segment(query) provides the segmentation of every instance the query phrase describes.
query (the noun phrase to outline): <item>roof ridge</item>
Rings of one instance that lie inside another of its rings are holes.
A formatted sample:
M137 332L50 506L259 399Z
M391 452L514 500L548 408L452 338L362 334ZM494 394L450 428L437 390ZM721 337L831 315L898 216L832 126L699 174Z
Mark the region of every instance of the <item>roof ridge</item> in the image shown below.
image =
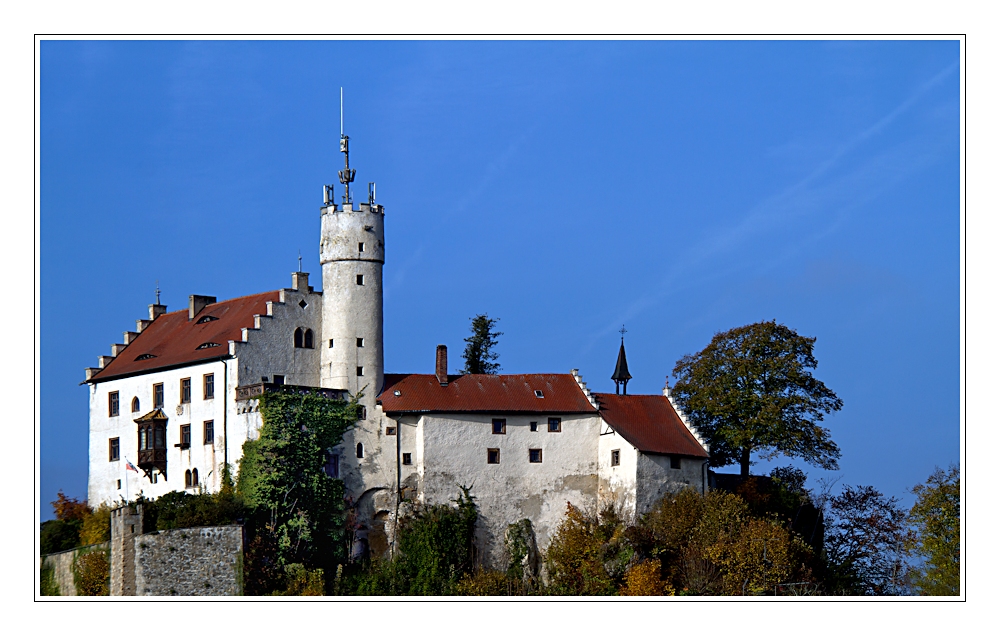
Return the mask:
M253 294L248 294L227 299L215 302L205 306L204 310L210 307L219 305L230 302L268 294L272 294L280 292L282 290L269 290L271 291L260 292ZM188 312L188 308L167 312L161 315L165 316L184 312ZM275 303L280 301L271 301Z

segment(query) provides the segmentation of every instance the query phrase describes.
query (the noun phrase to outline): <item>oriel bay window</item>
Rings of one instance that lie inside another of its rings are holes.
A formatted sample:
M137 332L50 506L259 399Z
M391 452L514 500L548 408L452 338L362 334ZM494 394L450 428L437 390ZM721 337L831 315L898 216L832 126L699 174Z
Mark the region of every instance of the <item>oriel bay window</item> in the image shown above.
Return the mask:
M138 427L137 433L138 437L138 467L143 470L150 481L155 484L155 471L159 472L166 477L167 462L166 429L167 418L159 411L155 411L135 420Z

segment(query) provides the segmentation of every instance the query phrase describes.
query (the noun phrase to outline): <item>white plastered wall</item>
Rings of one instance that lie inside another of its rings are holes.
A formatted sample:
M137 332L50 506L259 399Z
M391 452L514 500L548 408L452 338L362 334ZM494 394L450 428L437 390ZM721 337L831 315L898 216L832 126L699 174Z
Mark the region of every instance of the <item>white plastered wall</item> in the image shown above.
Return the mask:
M122 498L134 499L140 492L148 498L156 498L172 490L185 490L184 471L197 468L201 486L210 491L217 491L220 485L221 468L225 454L224 426L227 391L224 387L226 372L224 362L215 361L169 370L156 372L97 383L90 386L90 467L88 483L88 501L93 505L118 501ZM151 483L142 472L136 473L125 469L126 458L134 465L138 464L138 425L133 421L153 410L153 384L162 383L164 388L164 412L168 417L166 431L167 461L167 480L157 473L156 483ZM215 385L214 399L203 399L203 376L213 373ZM191 425L191 447L183 450L174 445L180 443L180 425ZM108 394L113 391L119 392L119 416L110 418L108 408ZM182 378L191 378L191 403L181 404L180 382ZM119 461L109 461L109 439L119 438ZM213 421L214 436L204 444L204 423L207 419ZM139 412L132 413L131 404L134 397L139 397ZM118 479L123 483L119 490Z
M415 460L421 500L428 504L446 503L458 497L461 486L470 486L479 510L478 538L484 564L500 564L503 557L503 536L508 525L524 518L531 519L539 549L545 550L565 514L567 502L590 511L595 508L598 493L597 454L600 420L597 415L428 414L421 416L412 434L407 426L400 446L409 447L406 436L413 435ZM506 418L506 434L492 434L493 418ZM500 448L500 464L487 464L488 448ZM548 432L548 417L561 417L561 432ZM529 463L529 449L542 449L542 463ZM531 421L537 422L537 432L530 431ZM417 440L422 440L418 451Z
M602 434L599 439L598 450L599 502L601 507L612 504L626 520L634 518L636 507L637 469L638 451L606 423L602 421ZM619 466L611 466L613 450L619 450Z

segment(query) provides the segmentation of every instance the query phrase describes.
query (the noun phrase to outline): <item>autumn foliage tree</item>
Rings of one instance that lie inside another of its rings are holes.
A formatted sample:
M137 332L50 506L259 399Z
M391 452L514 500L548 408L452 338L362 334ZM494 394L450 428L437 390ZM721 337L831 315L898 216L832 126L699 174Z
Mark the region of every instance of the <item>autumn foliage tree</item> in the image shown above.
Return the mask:
M911 490L918 498L909 513L909 521L915 528L915 533L910 537L909 546L911 552L922 561L913 571L913 585L921 595L959 595L961 588L961 538L960 531L961 479L958 467L953 465L947 471L937 468L924 484L918 485Z
M804 337L773 320L744 326L716 334L708 346L697 354L684 356L675 366L673 374L679 380L671 393L692 424L709 442L711 449L710 465L718 467L737 463L743 477L748 476L753 453L768 459L781 455L801 458L814 465L827 469L836 469L840 452L827 429L818 425L825 415L842 408L842 401L810 372L818 365L813 353L814 338Z

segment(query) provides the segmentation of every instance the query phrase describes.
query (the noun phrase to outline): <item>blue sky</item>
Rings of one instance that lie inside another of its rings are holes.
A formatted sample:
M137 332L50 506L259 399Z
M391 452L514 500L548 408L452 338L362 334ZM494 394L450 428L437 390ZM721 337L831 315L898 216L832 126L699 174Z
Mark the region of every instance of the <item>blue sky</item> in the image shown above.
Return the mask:
M41 334L41 513L47 519L57 490L86 497L88 400L82 374L148 311L157 279L169 311L184 308L190 293L226 298L288 286L299 252L319 287L318 242L321 185L337 181L340 86L345 91L345 123L359 186L374 180L386 211L385 358L387 372L432 372L435 344L447 343L456 369L470 317L483 311L501 319L500 361L504 372L565 372L578 367L592 389L611 392L620 325L625 324L632 393L658 393L679 357L702 349L717 331L772 318L816 340L817 375L844 400L844 409L824 420L843 453L839 472L803 466L811 478L874 486L909 503L908 488L959 457L960 270L959 49L958 41L822 42L74 42L41 43Z

